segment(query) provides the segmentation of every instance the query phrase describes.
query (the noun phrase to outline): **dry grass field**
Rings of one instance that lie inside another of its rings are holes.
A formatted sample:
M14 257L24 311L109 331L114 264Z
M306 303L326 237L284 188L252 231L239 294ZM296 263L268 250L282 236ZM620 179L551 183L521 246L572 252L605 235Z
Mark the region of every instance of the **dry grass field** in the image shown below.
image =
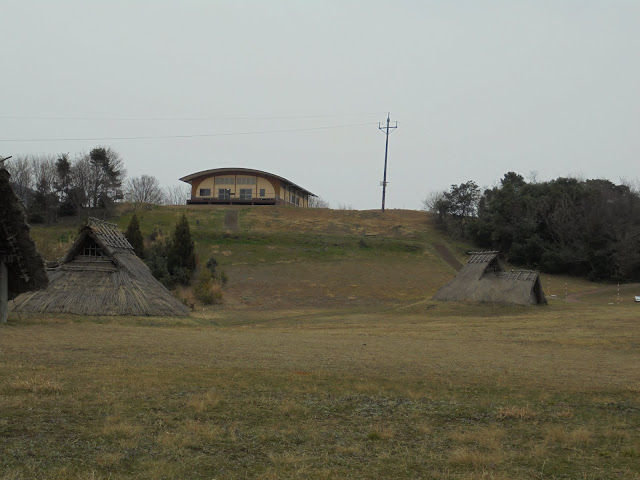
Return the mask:
M557 277L542 280L558 293L545 308L439 303L428 300L437 287L453 275L451 267L436 254L433 244L446 244L462 261L465 246L448 242L429 226L420 212L391 212L383 219L376 212L324 211L303 214L298 209L240 210L238 231L223 233L224 210L183 208L150 211L143 218L143 231L188 211L201 260L213 254L230 277L223 306L198 307L189 319L53 317L10 314L8 325L0 326L0 479L242 479L246 478L627 479L640 478L640 306L630 301L638 285L624 286L617 304L617 288ZM37 230L35 236L67 235ZM564 301L565 281L572 298Z

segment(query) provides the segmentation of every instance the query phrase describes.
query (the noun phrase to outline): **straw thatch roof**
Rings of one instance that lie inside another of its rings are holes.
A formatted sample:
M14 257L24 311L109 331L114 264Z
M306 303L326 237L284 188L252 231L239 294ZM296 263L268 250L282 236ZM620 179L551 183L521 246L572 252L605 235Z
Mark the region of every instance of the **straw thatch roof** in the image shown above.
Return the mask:
M547 304L543 291L538 272L527 270L505 272L500 262L496 251L489 252L472 252L468 261L453 279L438 290L432 299L444 301L472 301L498 303L529 304Z
M49 271L50 287L43 291L22 295L14 301L14 310L39 313L68 313L86 315L178 316L188 316L189 310L180 302L160 283L153 277L148 267L135 254L132 247L115 225L91 218L88 226L83 229L65 257L57 267Z
M48 282L43 260L38 252L30 234L30 227L26 221L23 205L13 190L10 184L10 173L0 165L0 255L7 267L8 279L8 293L10 298L20 293L44 288Z

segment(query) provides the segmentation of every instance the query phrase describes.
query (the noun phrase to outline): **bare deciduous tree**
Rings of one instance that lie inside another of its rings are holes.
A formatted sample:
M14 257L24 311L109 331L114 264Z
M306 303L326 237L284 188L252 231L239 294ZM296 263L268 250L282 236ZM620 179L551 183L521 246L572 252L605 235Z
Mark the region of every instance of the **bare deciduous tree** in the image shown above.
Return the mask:
M310 195L308 202L308 206L311 208L330 208L330 204L327 201L320 197L311 197Z
M32 168L32 164L27 156L16 156L5 162L5 166L11 175L11 181L15 192L25 205L28 204L29 198L34 190L34 177Z
M142 175L139 177L134 177L127 182L126 191L126 198L134 203L139 203L160 204L164 203L164 193L156 177L148 175Z
M34 177L34 200L30 206L30 217L32 221L47 221L47 223L57 220L57 211L58 197L55 191L56 175L55 159L51 156L35 156L30 159L32 172Z
M164 201L165 205L184 205L187 199L189 199L191 194L191 185L177 185L164 188Z
M31 159L31 167L34 177L34 185L37 190L41 190L46 193L54 192L56 179L56 167L54 158L50 156L33 156Z
M89 206L89 199L91 195L91 179L92 175L91 170L91 166L88 155L84 153L77 156L71 168L72 183L72 187L69 194L69 198L76 208L79 214L81 208Z
M445 191L434 191L429 193L423 201L423 210L433 213L438 213L439 207L439 203L445 199Z

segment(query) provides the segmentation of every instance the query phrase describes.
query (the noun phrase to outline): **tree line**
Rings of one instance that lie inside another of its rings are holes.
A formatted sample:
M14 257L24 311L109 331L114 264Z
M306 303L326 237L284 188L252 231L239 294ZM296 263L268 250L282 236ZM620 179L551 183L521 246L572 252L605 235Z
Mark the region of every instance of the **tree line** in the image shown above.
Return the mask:
M72 159L69 154L17 156L4 163L11 176L12 186L25 205L29 221L33 223L51 223L56 221L59 216L73 216L90 209L102 209L109 211L117 201L130 201L136 203L171 204L183 204L188 196L188 186L162 188L155 177L148 175L127 179L124 161L118 153L110 147L98 146L87 152L78 153Z
M435 214L436 221L451 235L468 239L479 247L498 250L511 263L549 273L565 273L593 280L640 281L640 195L637 189L625 184L617 185L608 180L598 179L559 178L544 182L528 182L519 174L508 172L495 187L482 191L473 180L451 187L448 191L431 194L424 202L425 208Z

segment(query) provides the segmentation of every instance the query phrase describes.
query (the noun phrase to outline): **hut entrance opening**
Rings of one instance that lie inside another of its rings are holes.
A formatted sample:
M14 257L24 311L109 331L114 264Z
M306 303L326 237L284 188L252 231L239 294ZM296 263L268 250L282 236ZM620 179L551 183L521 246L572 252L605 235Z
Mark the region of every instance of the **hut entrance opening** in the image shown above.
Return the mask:
M535 303L539 304L546 303L546 299L543 292L541 282L539 276L535 281L533 289L533 294L535 301Z

